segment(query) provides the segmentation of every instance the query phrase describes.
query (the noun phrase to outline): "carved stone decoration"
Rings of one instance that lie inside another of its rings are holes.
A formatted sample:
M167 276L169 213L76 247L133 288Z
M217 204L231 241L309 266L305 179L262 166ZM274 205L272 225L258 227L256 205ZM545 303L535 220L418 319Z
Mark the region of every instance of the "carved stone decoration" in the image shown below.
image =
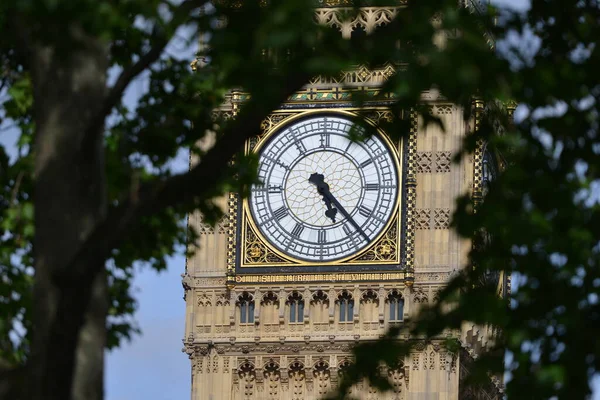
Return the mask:
M196 355L195 358L194 362L192 366L193 368L193 372L198 372L196 373L202 374L203 372L203 365L204 357L200 355Z
M366 251L359 256L349 261L349 263L352 263L368 261L376 262L383 261L393 261L400 262L400 256L397 245L400 241L398 227L398 217L396 216L383 236Z
M430 370L434 370L435 368L435 362L436 354L433 350L429 352L428 357L428 363L429 365L424 367L427 368L427 366Z
M431 227L431 210L427 208L423 209L419 209L415 210L415 228L421 230L430 229Z
M448 361L446 352L441 352L439 353L440 361L440 370L445 371L447 368Z
M415 370L419 370L420 360L420 354L418 353L413 353L412 356L412 369Z
M422 209L417 209L415 212L415 221L416 229L437 229L435 230L444 229L449 229L450 223L450 208L436 208L432 209L428 208L424 208Z
M392 386L392 390L394 394L394 399L401 399L402 394L402 390L404 378L404 367L398 367L396 368L390 368L388 371L388 377Z
M368 384L366 400L376 400L378 396L379 392L377 388L371 385L369 385Z
M237 237L236 233L237 225L237 218L238 196L234 193L230 192L228 196L228 222L227 239L228 237L227 246L227 274L226 283L228 288L232 289L235 283L235 266Z
M197 300L197 305L203 307L209 307L211 306L211 302L209 297L205 294L199 294Z
M434 109L434 113L440 115L448 115L452 114L453 110L453 105L449 104L437 104Z
M315 365L313 369L313 374L316 385L316 391L319 396L323 396L329 391L330 387L330 375L329 366L327 362L323 360L319 360Z
M300 400L304 399L305 395L304 389L305 383L305 369L303 364L298 361L294 361L290 366L288 372L291 390L291 400Z
M338 8L320 8L316 10L315 18L317 23L320 24L338 28L341 32L343 37L350 38L352 31L358 27L364 29L366 33L372 33L376 27L384 25L392 21L398 12L399 7L382 8L378 7L361 7L356 14L348 13L348 9ZM353 18L346 18L351 15Z
M263 137L273 129L275 128L285 120L296 114L293 113L274 113L269 115L261 122L261 126L262 134L259 136L254 138L250 143L250 150L252 150L258 142Z
M416 159L415 155L417 147L418 117L416 110L411 109L410 115L411 125L408 141L407 152L405 157L407 171L406 176L406 198L405 245L405 256L404 256L406 268L405 273L405 281L408 286L413 284L414 280L414 266L415 244L415 225L416 193Z
M440 293L442 290L442 288L438 288L434 290L433 295L433 302L436 303L439 301L440 297Z
M435 169L434 169L436 173L445 173L450 172L450 168L452 160L451 152L447 151L436 152L435 163Z
M416 161L417 173L431 173L432 171L433 157L432 152L416 152Z
M223 373L229 373L229 357L224 357L223 366Z
M447 151L438 151L432 152L430 151L416 152L416 163L417 173L423 174L434 173L445 173L450 172L451 163L452 161L451 152Z
M417 287L419 288L415 288L413 295L413 302L416 303L427 303L428 301L428 296L426 292L424 291L422 287Z
M194 216L196 216L196 225L194 225L195 230L196 228L196 233L200 235L214 234L215 232L214 228L211 225L204 223L204 218L202 214L198 213Z
M483 154L485 145L483 139L478 139L475 148L473 156L473 199L475 210L476 210L482 200L483 194ZM474 118L474 124L473 131L477 132L480 128L481 121L484 109L484 101L475 98L472 103Z
M239 383L241 387L242 398L250 400L254 395L256 388L256 372L254 369L254 365L248 361L247 361L238 368Z
M265 387L265 391L267 396L266 398L270 400L275 400L279 398L279 393L281 376L279 366L275 361L272 360L266 364L264 368Z
M434 214L433 218L434 222L434 229L449 229L450 223L450 209L446 208L434 208Z
M246 223L246 232L245 239L243 242L244 249L243 250L244 263L248 265L256 264L260 265L271 264L291 264L291 262L279 256L271 250L255 232L249 223Z
M382 122L392 122L395 118L393 113L389 110L369 110L360 114L378 125ZM396 71L394 70L389 72L393 73L392 74Z
M217 373L219 369L219 356L216 354L214 354L212 358L212 371L213 373Z
M182 280L182 286L184 290L183 300L185 301L187 296L187 292L192 289L193 285L193 279L187 273L181 274ZM187 260L186 258L186 262L187 264ZM186 268L187 270L187 266L186 264Z

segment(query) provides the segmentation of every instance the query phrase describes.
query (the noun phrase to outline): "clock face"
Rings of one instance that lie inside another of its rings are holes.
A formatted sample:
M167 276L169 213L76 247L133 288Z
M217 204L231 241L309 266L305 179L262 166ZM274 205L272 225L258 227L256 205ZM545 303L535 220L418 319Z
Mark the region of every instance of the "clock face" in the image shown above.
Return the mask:
M394 213L398 194L398 173L393 152L380 138L373 136L363 142L352 142L348 136L353 124L349 119L336 116L321 116L302 120L289 125L278 132L259 150L259 178L263 184L252 186L249 205L255 224L261 233L268 241L285 255L312 262L327 262L341 259L360 252L379 236Z

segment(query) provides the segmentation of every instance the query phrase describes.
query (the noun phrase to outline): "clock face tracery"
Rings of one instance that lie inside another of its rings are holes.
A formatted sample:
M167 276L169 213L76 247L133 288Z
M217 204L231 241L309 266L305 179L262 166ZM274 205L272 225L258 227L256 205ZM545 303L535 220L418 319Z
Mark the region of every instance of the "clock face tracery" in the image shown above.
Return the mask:
M329 115L309 118L295 122L278 131L259 150L259 178L263 184L252 186L249 206L253 221L263 237L282 254L296 259L314 262L328 262L342 259L364 250L380 235L394 214L399 190L397 166L393 152L381 138L373 136L363 142L352 142L348 137L354 123L346 117Z

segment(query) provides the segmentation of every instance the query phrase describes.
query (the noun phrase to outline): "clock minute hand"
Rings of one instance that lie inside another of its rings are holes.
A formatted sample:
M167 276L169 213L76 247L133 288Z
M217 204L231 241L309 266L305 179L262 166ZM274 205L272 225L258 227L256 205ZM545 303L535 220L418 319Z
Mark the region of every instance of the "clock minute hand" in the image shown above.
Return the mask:
M325 194L340 211L348 220L363 237L369 243L370 239L362 229L354 220L351 216L339 202L335 198L328 189L327 191L326 189L326 194Z
M369 243L370 239L357 223L354 220L351 216L332 194L329 190L329 185L324 182L324 176L321 174L315 174L310 175L309 181L317 186L318 192L326 198L333 203L363 237Z

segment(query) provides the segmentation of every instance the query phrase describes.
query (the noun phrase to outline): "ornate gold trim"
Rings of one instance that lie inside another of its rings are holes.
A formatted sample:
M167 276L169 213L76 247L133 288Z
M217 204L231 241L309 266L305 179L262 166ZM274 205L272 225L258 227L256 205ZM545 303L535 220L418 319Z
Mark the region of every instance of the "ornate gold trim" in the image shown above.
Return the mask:
M415 109L411 109L410 115L411 125L409 136L407 150L407 159L406 166L407 170L406 177L406 201L405 258L405 266L406 264L405 275L406 283L409 287L414 281L414 264L415 244L416 192L417 179L416 178L416 159L417 143L418 121L418 116Z
M235 284L258 283L263 283L286 282L294 283L311 282L334 281L348 281L357 282L361 281L372 282L389 281L393 280L400 281L404 281L404 272L401 271L397 272L378 272L356 273L325 273L285 274L271 274L253 275L245 274L235 276Z
M238 202L238 198L237 194L229 192L228 197L228 232L227 255L227 267L226 284L229 289L232 289L235 282L236 244L237 216Z
M327 84L332 86L322 88L310 86L300 90L288 97L287 103L303 104L324 103L338 103L343 102L348 103L352 103L352 94L359 91L366 99L381 101L393 101L396 97L393 93L383 92L378 88L357 86L358 87L344 89L335 82L338 78L323 78L318 76L312 79L317 81L322 79L321 84ZM240 104L249 100L251 96L247 93L239 92L232 92L231 100L232 112L232 116L236 115ZM380 84L384 82L361 82L360 85L371 84L369 83ZM353 109L351 105L343 109ZM325 82L330 79L330 83Z
M474 211L475 213L483 198L483 157L484 143L483 139L478 139L475 148L473 158L473 195L472 193ZM479 132L482 115L484 110L484 104L483 100L477 99L472 100L472 106L474 110L474 133Z
M390 246L391 242L399 243L401 238L400 215L402 204L402 191L401 183L394 207L394 211L390 219L371 245L357 253L344 258L332 261L313 262L297 259L285 254L269 243L256 226L251 216L249 208L248 199L243 200L241 220L242 224L240 268L257 267L310 266L368 264L384 264L388 265L401 264L401 249L399 245ZM342 116L351 117L362 116L361 111L366 113L375 112L375 114L367 115L366 121L374 126L375 121L367 117L382 118L390 118L389 110L385 108L374 108L352 109L346 108L342 109L277 111L262 122L261 127L268 128L255 139L248 142L246 148L247 152L259 152L272 135L276 134L282 127L296 120L310 115L329 114L333 113ZM390 149L399 177L403 175L403 163L398 150L401 145L395 145L386 133L378 129L379 136ZM390 237L395 234L395 240Z

